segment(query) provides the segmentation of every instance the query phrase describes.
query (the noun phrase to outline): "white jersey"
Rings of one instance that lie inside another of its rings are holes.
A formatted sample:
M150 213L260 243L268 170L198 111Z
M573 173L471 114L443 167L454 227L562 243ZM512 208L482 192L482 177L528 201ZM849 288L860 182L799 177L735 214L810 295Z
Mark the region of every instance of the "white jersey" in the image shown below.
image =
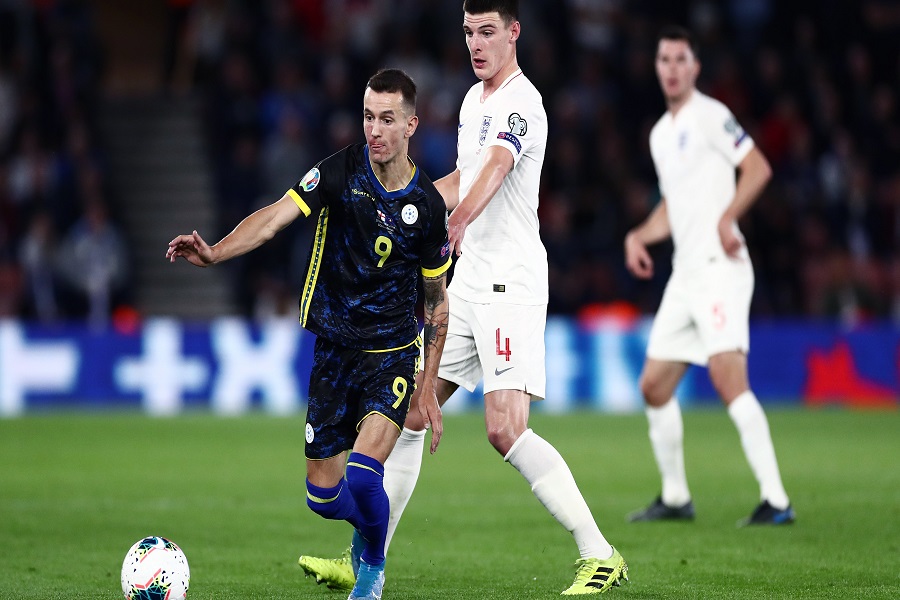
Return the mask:
M718 234L718 222L734 197L736 186L735 168L753 148L754 142L738 123L728 108L718 101L695 90L674 117L667 111L654 126L650 135L650 149L659 181L660 190L665 200L674 245L673 268L696 268L713 260L727 258ZM741 247L741 257L748 259L746 247ZM741 235L735 224L736 235Z
M546 252L540 237L537 212L541 171L545 153L548 130L547 119L540 94L520 70L516 71L482 103L483 83L479 82L470 89L461 105L458 135L458 168L460 172L460 200L468 192L483 162L485 150L492 146L501 146L512 154L515 165L483 212L467 228L450 287L456 295L471 302L482 303L498 302L527 305L547 304L548 298L548 269Z

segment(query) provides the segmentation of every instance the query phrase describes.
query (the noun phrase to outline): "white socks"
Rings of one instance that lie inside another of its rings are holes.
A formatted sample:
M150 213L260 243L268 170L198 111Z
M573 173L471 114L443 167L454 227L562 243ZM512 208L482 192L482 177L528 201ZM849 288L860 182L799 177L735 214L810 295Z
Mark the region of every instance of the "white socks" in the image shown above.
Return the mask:
M777 509L786 509L790 503L782 483L766 416L761 406L752 391L748 390L737 397L728 407L728 412L738 431L747 460L760 486L761 500L766 500Z
M613 549L600 532L586 503L583 498L565 461L554 447L528 428L515 442L504 458L519 471L530 485L534 494L550 513L574 536L581 558L593 557L603 559L612 557Z
M682 416L677 399L673 398L659 408L647 406L645 410L649 427L649 436L662 481L662 502L671 507L681 507L691 500L685 473L683 449L683 425Z
M386 554L399 521L414 490L421 468L426 430L416 431L404 428L385 464L384 487L390 503L390 514L384 550Z

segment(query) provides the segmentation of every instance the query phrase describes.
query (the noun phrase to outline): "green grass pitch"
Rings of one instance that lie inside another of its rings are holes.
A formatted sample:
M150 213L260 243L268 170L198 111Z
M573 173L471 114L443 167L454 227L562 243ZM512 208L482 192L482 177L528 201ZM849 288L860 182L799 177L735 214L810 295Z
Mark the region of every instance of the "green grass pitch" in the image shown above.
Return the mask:
M124 555L133 542L148 534L170 537L186 551L193 574L189 599L346 599L305 578L296 563L299 554L339 555L349 542L349 525L319 518L305 507L302 418L251 417L226 419L203 415L158 420L131 414L81 414L0 420L0 599L120 599L119 571ZM799 516L791 527L738 529L734 524L758 502L756 485L745 462L735 430L721 408L685 412L687 468L698 516L694 523L626 523L623 515L653 499L659 485L642 415L616 416L588 413L563 416L532 415L532 427L560 450L572 469L602 531L629 562L631 582L605 596L656 600L692 598L900 598L900 412L768 410L784 481ZM426 456L419 484L390 551L384 600L555 598L571 581L577 552L571 537L544 511L519 475L488 446L479 413L446 417L444 440L436 456Z

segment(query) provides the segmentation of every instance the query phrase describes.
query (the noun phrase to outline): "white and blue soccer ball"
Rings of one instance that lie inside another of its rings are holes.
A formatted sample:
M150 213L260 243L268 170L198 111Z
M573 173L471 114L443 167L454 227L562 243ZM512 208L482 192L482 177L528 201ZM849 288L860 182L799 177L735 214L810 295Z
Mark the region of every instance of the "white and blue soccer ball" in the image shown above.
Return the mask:
M122 565L121 580L125 600L185 600L190 580L190 570L185 554L176 544L165 538L156 536L149 536L138 541L128 551Z

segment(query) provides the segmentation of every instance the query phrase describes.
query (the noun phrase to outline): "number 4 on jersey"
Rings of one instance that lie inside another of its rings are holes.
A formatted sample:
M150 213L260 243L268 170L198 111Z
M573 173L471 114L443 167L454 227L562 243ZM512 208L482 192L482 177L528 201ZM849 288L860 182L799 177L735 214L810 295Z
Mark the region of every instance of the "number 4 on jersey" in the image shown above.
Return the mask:
M510 361L511 352L510 347L510 342L509 338L505 338L505 349L501 349L501 336L499 328L496 331L496 354L501 356L505 356L507 362Z

